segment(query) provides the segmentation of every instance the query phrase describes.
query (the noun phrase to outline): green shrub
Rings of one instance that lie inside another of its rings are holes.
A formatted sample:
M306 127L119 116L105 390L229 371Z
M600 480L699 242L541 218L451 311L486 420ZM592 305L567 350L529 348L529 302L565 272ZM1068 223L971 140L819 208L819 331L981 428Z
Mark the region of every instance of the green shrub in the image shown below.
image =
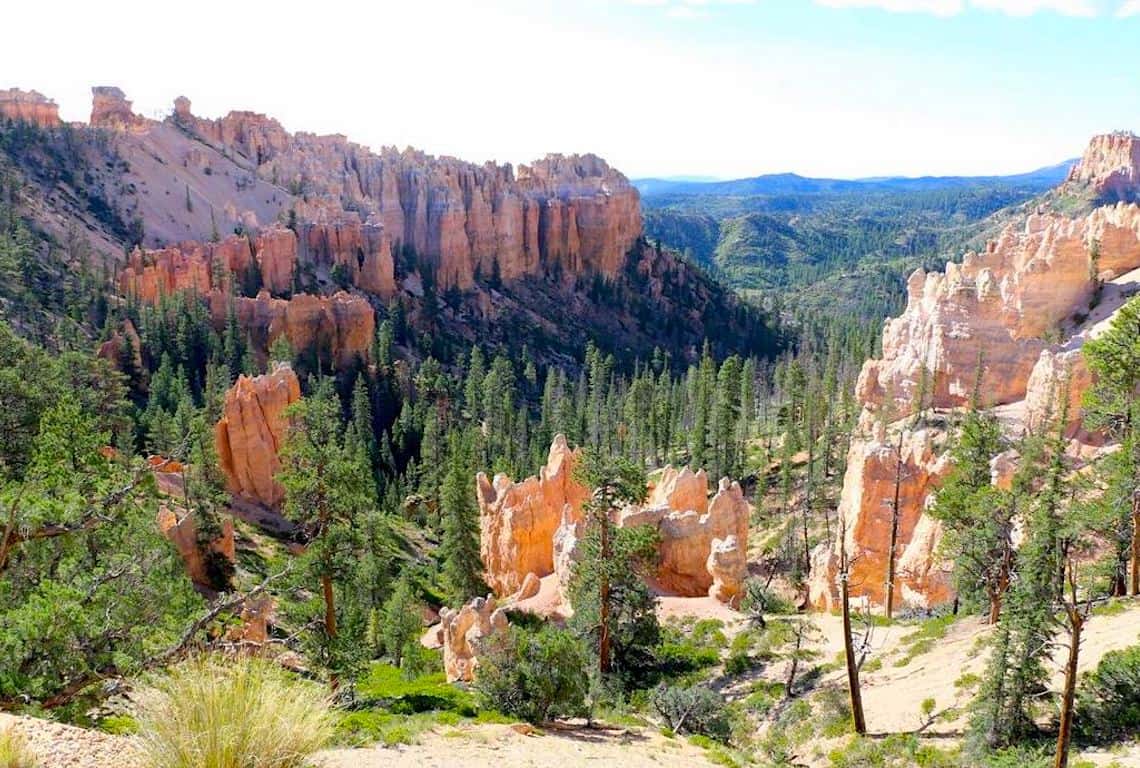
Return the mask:
M745 583L745 587L741 602L741 610L748 614L758 623L764 623L764 617L773 614L791 614L796 612L795 606L789 601L770 589L762 582L756 579L748 579Z
M39 764L38 758L31 749L23 735L13 727L0 730L0 768L36 768Z
M652 697L652 704L673 732L704 736L726 742L731 731L728 708L723 698L716 692L706 686L699 685L688 687L661 685L656 688Z
M443 671L436 671L410 679L405 678L404 670L385 663L374 663L369 670L357 683L357 694L364 706L378 706L397 713L406 714L433 711L454 711L464 716L473 716L477 710L475 698L468 692L448 683Z
M587 659L580 642L569 631L547 627L536 632L514 628L486 646L480 656L480 665L475 687L482 701L498 711L535 723L545 722L554 717L584 714L588 682L586 671Z
M1096 743L1116 741L1140 731L1140 644L1126 649L1107 652L1095 670L1084 677L1079 688L1074 721L1075 731L1081 739Z
M727 638L723 632L724 622L718 619L704 619L697 622L692 628L692 639L694 643L702 646L716 648L724 648L728 643Z
M655 648L656 665L659 672L667 677L681 676L714 666L720 662L720 654L717 649L705 647L696 644L690 639L682 637L675 637L672 632L667 632L665 640Z
M923 745L913 734L894 734L880 740L857 737L851 740L845 747L832 750L828 755L830 765L835 768L958 768L961 764L954 754L929 745Z
M138 732L138 723L133 717L126 715L110 715L99 720L97 724L99 730L114 735L131 735Z
M202 657L173 668L157 679L139 697L138 718L140 739L148 768L248 768L252 766L298 768L331 737L333 726L328 700L317 686L301 681L270 662L249 658L223 658Z
M725 674L734 676L743 674L753 668L757 662L746 652L737 652L735 651L730 654L725 664Z

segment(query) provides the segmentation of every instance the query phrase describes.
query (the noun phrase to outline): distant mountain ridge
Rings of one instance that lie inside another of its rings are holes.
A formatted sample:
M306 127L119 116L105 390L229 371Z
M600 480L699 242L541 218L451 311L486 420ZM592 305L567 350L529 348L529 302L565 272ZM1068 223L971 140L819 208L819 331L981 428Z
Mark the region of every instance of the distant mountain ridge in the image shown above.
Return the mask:
M1077 160L1076 158L1020 174L980 176L869 177L856 179L840 179L807 177L794 173L767 174L754 177L723 181L700 181L675 178L638 178L631 182L644 198L672 195L756 196L763 195L842 194L861 191L923 191L945 189L956 189L984 184L1006 183L1010 185L1039 187L1042 191L1062 183Z

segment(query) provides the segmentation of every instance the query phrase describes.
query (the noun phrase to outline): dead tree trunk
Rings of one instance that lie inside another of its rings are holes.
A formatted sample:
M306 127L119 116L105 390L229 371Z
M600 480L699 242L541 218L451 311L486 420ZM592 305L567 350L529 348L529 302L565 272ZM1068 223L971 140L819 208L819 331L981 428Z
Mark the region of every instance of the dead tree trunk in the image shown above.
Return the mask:
M904 433L900 430L896 452L896 468L892 506L891 523L885 591L885 614L888 619L892 618L893 613L894 591L896 576L896 554L900 516L900 495L903 470L902 450Z
M859 678L859 668L855 656L852 632L849 599L849 564L847 560L845 542L845 532L841 530L839 538L840 542L840 569L839 573L840 593L844 638L844 652L853 722L855 732L860 735L866 735L866 726L861 695L861 688Z

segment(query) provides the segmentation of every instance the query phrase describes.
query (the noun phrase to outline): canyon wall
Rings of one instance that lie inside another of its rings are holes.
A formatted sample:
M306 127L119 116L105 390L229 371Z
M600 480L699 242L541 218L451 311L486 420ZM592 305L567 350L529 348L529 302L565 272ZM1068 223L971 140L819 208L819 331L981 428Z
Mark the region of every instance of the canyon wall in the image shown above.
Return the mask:
M213 121L193 116L188 99L178 100L171 120L203 141L245 159L261 178L316 200L328 210L336 211L346 201L382 228L392 244L412 249L424 267L433 268L439 286L469 289L478 275L513 280L526 275L598 273L615 276L641 232L639 195L626 178L594 155L550 155L515 172L510 165L473 164L447 157L435 157L410 149L385 148L378 154L339 135L290 134L275 120L252 112L234 112ZM308 206L298 209L302 217L308 215Z
M1137 200L1137 192L1140 187L1140 137L1128 132L1118 132L1095 137L1090 143L1081 160L1070 172L1067 182L1091 186L1100 199L1110 201Z
M0 91L0 119L29 123L45 128L53 128L61 125L58 104L37 91L24 91L14 88Z
M1003 232L980 253L967 253L960 264L951 262L942 273L915 272L908 280L906 309L884 326L881 358L865 362L857 384L857 396L863 406L859 432L852 440L838 513L853 564L853 597L883 604L889 549L891 507L902 433L899 535L895 555L898 566L897 605L928 607L953 599L948 564L939 561L939 524L923 512L950 466L941 446L948 438L943 421L909 430L915 410L942 412L968 406L975 391L982 407L1000 406L1009 434L1052 428L1063 413L1065 436L1093 445L1101 439L1081 426L1081 402L1093 381L1081 352L1083 342L1105 330L1113 314L1140 286L1140 223L1140 207L1127 201L1140 191L1140 157L1135 136L1115 134L1095 138L1056 199L1087 189L1112 202L1075 218L1041 207ZM814 554L808 599L819 608L834 608L839 546L821 545ZM995 472L995 483L1008 482L1008 472Z

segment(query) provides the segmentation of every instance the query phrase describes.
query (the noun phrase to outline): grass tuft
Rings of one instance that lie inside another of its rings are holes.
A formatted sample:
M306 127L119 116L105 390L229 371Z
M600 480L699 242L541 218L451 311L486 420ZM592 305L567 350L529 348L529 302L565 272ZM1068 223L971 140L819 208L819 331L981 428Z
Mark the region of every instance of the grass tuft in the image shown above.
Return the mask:
M147 768L300 768L310 755L326 744L334 726L327 698L317 686L299 680L275 665L259 659L201 657L173 668L157 679L140 696L137 720Z
M28 744L24 736L13 727L0 730L0 768L37 768L39 762L37 757Z

